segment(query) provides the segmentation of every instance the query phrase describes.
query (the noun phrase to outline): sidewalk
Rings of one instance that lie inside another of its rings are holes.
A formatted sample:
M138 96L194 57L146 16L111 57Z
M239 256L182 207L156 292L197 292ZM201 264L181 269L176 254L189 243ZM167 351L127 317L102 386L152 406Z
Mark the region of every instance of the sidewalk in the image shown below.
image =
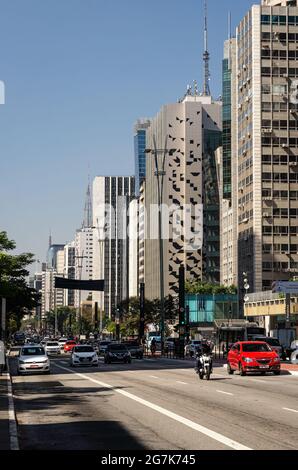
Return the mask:
M287 363L282 363L281 366L281 370L284 371L288 371L290 375L298 376L298 365Z
M9 411L8 390L7 384L8 382L8 374L5 372L0 378L0 450L10 450L9 424Z

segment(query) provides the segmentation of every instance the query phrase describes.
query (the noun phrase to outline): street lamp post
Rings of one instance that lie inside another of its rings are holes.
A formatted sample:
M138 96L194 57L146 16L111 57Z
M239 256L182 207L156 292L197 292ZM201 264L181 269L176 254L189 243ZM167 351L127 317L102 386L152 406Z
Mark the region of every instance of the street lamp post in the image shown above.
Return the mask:
M100 267L100 279L104 279L104 258L103 260L104 252L104 246L105 242L104 235L104 229L103 227L99 227L98 219L97 220L98 241L99 245ZM100 321L99 330L100 336L102 335L103 325L103 294L104 293L100 292Z
M79 274L79 279L81 282L83 264L83 260L88 258L88 256L84 256L84 249L81 253L81 256L75 255L75 258L79 260L80 260L80 264L78 264ZM78 317L79 321L79 335L83 334L82 333L82 317L81 298L81 288L79 291L79 313Z
M165 141L165 145L163 149L158 149L155 136L153 136L153 149L146 149L144 153L150 153L154 156L155 168L155 175L157 179L158 206L159 210L158 217L158 227L159 247L160 269L160 294L161 316L160 328L161 344L161 352L164 352L165 321L164 288L164 248L163 243L162 210L163 199L164 179L165 174L166 176L165 167L166 155L169 153L171 156L175 151L175 149L168 150L167 148L168 136L166 136ZM162 157L160 163L158 156L161 155Z
M248 275L245 271L243 274L244 281L243 279L244 285L245 294L244 298L243 307L244 313L245 311L245 303L249 301L248 293L250 286L248 282Z

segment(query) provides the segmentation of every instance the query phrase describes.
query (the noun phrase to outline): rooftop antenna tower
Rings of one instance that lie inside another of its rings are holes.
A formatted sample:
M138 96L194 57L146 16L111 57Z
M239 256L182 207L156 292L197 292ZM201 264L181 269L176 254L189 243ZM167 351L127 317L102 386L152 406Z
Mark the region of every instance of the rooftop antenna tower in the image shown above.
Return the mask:
M49 249L52 245L52 235L51 230L50 228L49 239Z
M210 79L210 66L209 68L210 60L210 55L208 51L208 23L207 19L208 15L207 4L207 0L204 0L204 52L203 56L204 66L204 80L203 95L206 96L211 96L209 83Z
M88 228L92 227L92 209L91 192L91 188L90 175L88 178L88 185L87 189L85 202L84 215L83 228Z

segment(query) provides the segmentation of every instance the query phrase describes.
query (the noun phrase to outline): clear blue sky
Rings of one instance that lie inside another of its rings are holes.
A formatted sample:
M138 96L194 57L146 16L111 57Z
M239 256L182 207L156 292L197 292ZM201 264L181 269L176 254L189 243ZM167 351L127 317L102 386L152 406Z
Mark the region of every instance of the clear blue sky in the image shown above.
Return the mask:
M134 169L132 128L136 118L154 116L163 104L174 102L183 95L187 84L196 79L202 83L202 0L0 0L0 79L6 83L6 106L0 106L0 229L8 231L10 237L16 240L19 251L31 251L41 260L45 259L50 226L56 243L63 243L72 239L82 220L89 165L92 177L98 174L133 174ZM234 27L253 3L259 2L250 0L209 0L209 29L212 79L211 86L214 96L221 94L221 64L223 45L228 29L228 10L232 11Z

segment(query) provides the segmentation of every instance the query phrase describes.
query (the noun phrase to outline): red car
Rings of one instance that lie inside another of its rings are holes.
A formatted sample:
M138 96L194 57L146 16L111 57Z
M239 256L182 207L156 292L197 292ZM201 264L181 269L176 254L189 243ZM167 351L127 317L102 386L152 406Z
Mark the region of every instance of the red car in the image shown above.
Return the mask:
M65 353L70 352L71 352L73 348L77 345L77 342L73 340L70 340L66 342L64 346L64 351Z
M227 361L227 369L229 374L232 375L235 371L239 371L242 376L244 376L249 372L260 372L263 376L268 372L272 372L276 375L280 375L280 359L278 354L270 348L270 347L267 343L259 341L247 341L245 342L239 342L233 345L228 354Z

